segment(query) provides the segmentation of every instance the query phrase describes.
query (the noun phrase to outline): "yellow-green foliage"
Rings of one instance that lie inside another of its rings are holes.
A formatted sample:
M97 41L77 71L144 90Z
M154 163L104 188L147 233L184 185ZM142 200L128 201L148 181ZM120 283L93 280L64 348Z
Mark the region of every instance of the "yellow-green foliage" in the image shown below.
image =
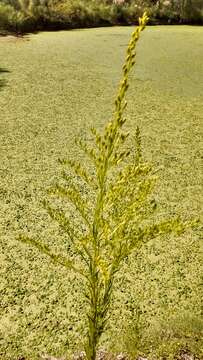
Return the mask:
M152 239L172 232L178 235L182 234L187 228L193 226L195 222L183 222L178 218L155 219L156 204L152 196L156 179L155 172L150 164L144 162L142 157L140 129L137 127L135 135L135 149L131 151L122 148L129 134L123 131L123 127L126 121L124 114L127 104L125 99L127 90L129 86L129 74L135 62L135 49L141 33L145 28L148 18L145 12L143 17L139 19L139 25L133 33L127 49L127 54L123 68L123 73L115 103L115 108L112 119L107 123L102 133L98 133L94 127L91 131L95 139L95 146L91 147L81 140L76 141L90 161L91 166L88 170L80 161L60 160L60 163L71 168L72 176L64 170L62 175L64 184L58 184L48 190L49 194L66 200L70 204L70 208L75 214L74 218L64 210L58 210L44 200L44 205L52 219L58 222L65 233L69 235L74 251L81 258L79 263L73 262L67 254L56 254L46 245L24 234L17 238L22 242L36 246L41 252L49 256L54 262L62 265L68 270L72 270L85 279L85 286L84 295L88 304L87 319L87 340L85 344L86 355L89 360L95 360L96 350L101 335L105 329L105 325L108 319L108 313L116 273L120 270L122 263L130 254Z

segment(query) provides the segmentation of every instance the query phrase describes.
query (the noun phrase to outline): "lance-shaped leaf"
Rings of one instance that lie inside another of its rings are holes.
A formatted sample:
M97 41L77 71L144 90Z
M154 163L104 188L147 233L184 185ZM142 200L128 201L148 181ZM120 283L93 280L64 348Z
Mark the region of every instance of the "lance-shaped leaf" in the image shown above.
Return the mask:
M95 165L97 164L98 160L98 155L94 148L93 147L89 148L85 142L81 139L76 139L76 143L83 151L89 158L93 163Z
M72 221L68 219L63 210L56 209L50 206L48 202L49 201L44 200L42 201L44 208L45 208L52 219L58 222L62 229L68 234L70 239L72 242L73 243L79 238L83 235L77 230L79 229L75 227Z
M95 179L93 176L91 176L85 167L81 165L82 164L78 161L65 159L59 159L60 164L63 165L69 166L73 171L75 174L76 175L83 179L89 186L93 187L93 185L96 186ZM63 178L68 178L65 176L65 172L63 172Z
M81 216L90 229L91 227L91 219L89 219L90 211L86 208L85 203L81 196L80 192L79 192L72 184L70 188L63 188L65 187L58 185L60 184L56 184L55 187L51 187L48 191L49 194L60 195L60 196L68 199L72 204Z
M23 234L22 234L17 237L17 240L28 245L31 245L35 247L42 253L48 256L53 262L61 265L67 269L72 270L77 273L86 278L87 276L84 271L80 269L75 266L74 262L73 262L62 255L53 253L47 245L39 241L29 237Z
M141 138L140 129L137 125L136 130L134 141L135 141L134 156L134 163L136 167L141 162L142 158L142 153Z
M91 132L95 138L95 142L97 147L99 151L99 153L104 153L106 152L108 148L107 139L103 136L93 127L90 128Z
M189 229L198 227L199 225L199 221L198 219L194 219L190 221L186 221L186 222L181 221L180 217L176 217L171 219L163 220L158 223L152 224L147 226L134 229L133 231L132 227L127 235L126 233L126 237L128 237L128 248L129 254L135 249L139 249L142 245L147 243L149 241L159 236L167 235L173 233L179 236L184 233Z

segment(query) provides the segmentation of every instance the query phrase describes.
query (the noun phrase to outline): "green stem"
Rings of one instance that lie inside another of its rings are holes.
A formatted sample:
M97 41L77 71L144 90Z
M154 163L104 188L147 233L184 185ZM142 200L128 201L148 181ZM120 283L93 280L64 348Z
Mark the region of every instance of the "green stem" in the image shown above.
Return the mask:
M108 307L108 301L111 291L113 278L111 278L109 283L105 289L102 301L101 302L100 285L100 274L98 268L98 261L100 253L100 228L102 228L103 214L103 206L105 198L107 177L110 160L115 147L119 131L124 123L122 117L126 106L123 102L128 88L128 75L134 63L135 52L134 51L136 44L139 38L140 33L144 28L148 19L145 13L139 21L139 26L132 35L132 39L129 44L126 61L123 70L123 79L120 85L117 97L115 102L116 106L113 120L106 128L104 136L110 141L106 143L106 152L101 153L100 161L97 163L97 172L99 187L99 191L96 203L93 224L92 230L93 244L93 251L89 290L90 300L90 312L88 315L89 322L88 337L88 343L86 349L86 353L88 360L95 360L96 356L96 350L103 327L104 316L101 307L103 308Z

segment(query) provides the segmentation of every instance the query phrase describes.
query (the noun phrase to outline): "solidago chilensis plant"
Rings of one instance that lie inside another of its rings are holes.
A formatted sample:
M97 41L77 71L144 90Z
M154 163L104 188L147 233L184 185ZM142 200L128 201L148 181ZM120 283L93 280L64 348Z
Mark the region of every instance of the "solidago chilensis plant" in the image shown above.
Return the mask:
M101 134L93 127L91 131L95 139L96 147L90 147L83 141L79 139L78 144L90 161L94 169L92 173L79 162L75 161L59 160L62 165L69 166L75 176L70 177L63 170L63 178L67 183L67 187L58 184L47 192L66 199L74 207L76 216L78 220L77 227L72 218L68 218L65 211L55 209L45 200L44 205L52 219L58 222L63 230L69 235L73 247L81 260L79 264L73 261L68 255L61 255L53 253L49 247L37 240L30 238L25 235L20 235L19 241L36 246L41 252L49 256L55 263L60 264L68 270L72 270L85 279L85 297L88 303L87 322L87 338L85 349L88 360L95 360L97 346L101 335L104 331L108 315L115 275L121 267L122 263L133 251L138 249L144 244L155 237L173 232L180 234L190 227L191 223L182 223L179 218L167 219L157 222L151 219L157 205L150 196L156 183L152 167L143 161L141 147L140 131L137 126L135 137L135 151L131 152L122 149L128 135L122 130L125 123L124 113L127 103L125 99L129 83L129 74L135 62L135 48L141 33L145 28L148 20L146 13L139 20L139 25L132 34L127 50L127 54L123 68L123 75L115 102L115 109L112 119L106 126ZM86 201L82 195L91 194ZM76 182L76 178L80 179L80 183Z

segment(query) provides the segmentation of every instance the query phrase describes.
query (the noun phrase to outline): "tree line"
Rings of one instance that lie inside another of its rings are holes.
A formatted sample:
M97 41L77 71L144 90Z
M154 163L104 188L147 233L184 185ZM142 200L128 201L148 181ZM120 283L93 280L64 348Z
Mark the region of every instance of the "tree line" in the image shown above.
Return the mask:
M129 25L133 24L146 10L149 16L151 24L177 24L181 23L192 24L203 24L203 0L0 0L0 32L8 32L23 33L44 30L51 30L75 28L120 25Z

